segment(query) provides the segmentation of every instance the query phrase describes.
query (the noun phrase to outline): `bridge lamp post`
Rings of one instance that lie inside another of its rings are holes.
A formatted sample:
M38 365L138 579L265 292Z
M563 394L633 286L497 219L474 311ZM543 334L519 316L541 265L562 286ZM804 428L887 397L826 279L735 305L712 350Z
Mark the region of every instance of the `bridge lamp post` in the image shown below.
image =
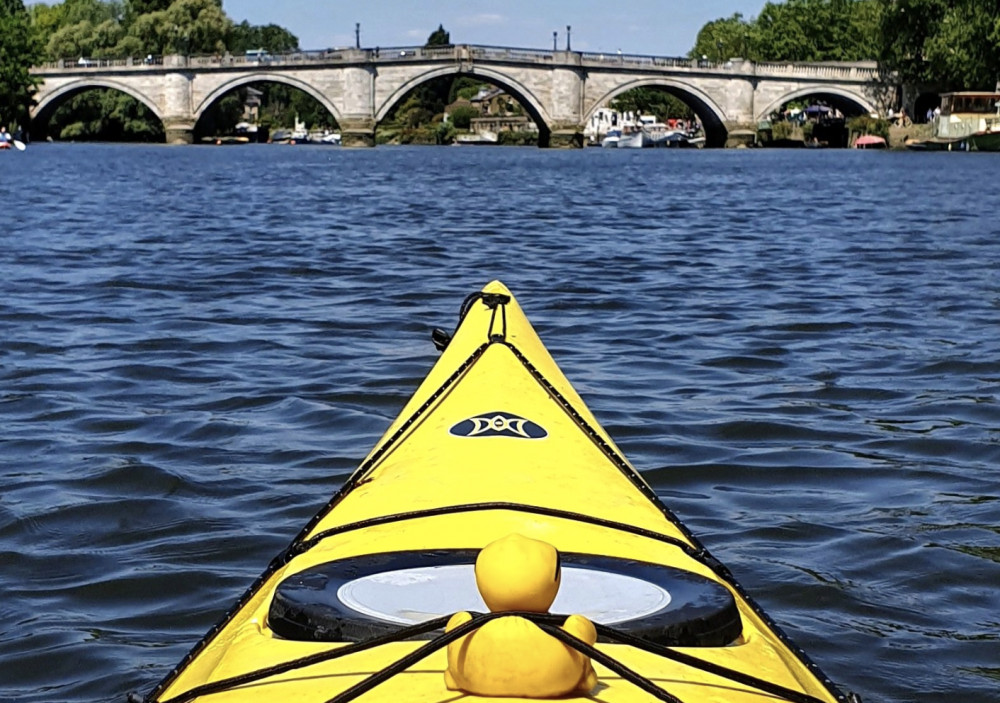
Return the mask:
M356 48L360 50L360 24L358 21L355 28L356 40Z
M553 31L553 52L557 51L557 31Z
M567 32L566 37L566 50L568 53L571 49L571 26L567 24L566 29Z

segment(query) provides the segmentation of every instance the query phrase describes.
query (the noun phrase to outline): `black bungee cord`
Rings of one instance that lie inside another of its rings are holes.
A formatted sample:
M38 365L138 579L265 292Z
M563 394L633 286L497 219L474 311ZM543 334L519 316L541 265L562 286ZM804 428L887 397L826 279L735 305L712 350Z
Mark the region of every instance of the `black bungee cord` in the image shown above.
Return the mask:
M535 623L541 629L564 644L584 654L657 699L666 703L684 703L679 698L612 656L582 641L559 627L566 616L529 612L499 612L486 614L472 613L472 620L433 638L411 652L329 699L325 703L348 703L400 673L431 654L493 620L503 617L521 617ZM200 697L227 691L274 676L333 660L390 643L426 634L442 627L450 620L451 616L442 616L437 618L363 641L298 658L196 687L158 703L188 703ZM715 664L642 639L607 626L594 623L598 634L616 642L661 656L681 664L751 687L793 703L823 703L821 699L730 668ZM147 700L134 693L128 695L128 703L141 703Z

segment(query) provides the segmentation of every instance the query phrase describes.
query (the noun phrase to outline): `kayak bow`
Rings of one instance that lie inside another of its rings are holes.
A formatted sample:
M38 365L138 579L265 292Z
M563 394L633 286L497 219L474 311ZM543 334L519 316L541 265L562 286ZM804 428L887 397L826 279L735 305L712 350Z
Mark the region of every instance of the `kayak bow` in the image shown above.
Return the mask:
M143 700L148 703L294 701L343 702L349 700L439 702L462 696L445 688L446 640L475 630L497 614L481 616L442 636L448 616L458 611L484 612L472 575L476 554L486 545L514 532L553 545L561 553L562 585L552 611L582 614L597 624L598 644L588 650L599 680L589 697L610 703L657 699L693 703L743 703L784 700L800 703L845 703L857 697L841 691L787 638L658 498L594 417L552 359L509 291L497 281L466 299L455 334L434 333L443 354L383 437L332 499L269 566L229 612ZM551 626L566 617L526 615L554 637L567 637Z

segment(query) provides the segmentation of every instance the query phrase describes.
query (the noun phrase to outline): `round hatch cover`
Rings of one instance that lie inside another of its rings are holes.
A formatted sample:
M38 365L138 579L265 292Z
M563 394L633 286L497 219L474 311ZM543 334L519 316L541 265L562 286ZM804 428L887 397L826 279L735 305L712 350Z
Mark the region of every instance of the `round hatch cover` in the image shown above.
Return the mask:
M473 567L479 550L438 550L373 554L321 564L285 578L278 586L269 611L268 624L277 635L290 639L317 641L358 641L458 611L488 611L477 590ZM738 638L743 627L731 592L720 584L695 574L657 564L596 555L561 553L562 582L551 612L580 615L660 644L675 646L722 646Z

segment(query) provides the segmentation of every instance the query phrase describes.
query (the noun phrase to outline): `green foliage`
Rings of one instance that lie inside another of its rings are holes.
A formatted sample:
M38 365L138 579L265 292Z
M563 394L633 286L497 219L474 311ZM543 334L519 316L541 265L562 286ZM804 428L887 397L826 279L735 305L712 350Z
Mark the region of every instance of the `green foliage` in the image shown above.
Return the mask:
M125 4L129 15L133 17L148 13L166 10L170 5L173 0L126 0Z
M186 54L225 53L227 40L233 22L225 15L219 0L174 0L167 9L138 16L128 29L128 35L138 38L148 53L157 54Z
M450 33L445 30L440 23L439 27L429 35L424 47L439 46L447 46L451 44L450 37Z
M497 143L500 145L519 146L537 145L538 139L538 133L529 131L500 131L498 135Z
M163 130L159 122L147 107L130 96L114 90L98 89L85 92L63 103L55 112L49 123L49 132L61 139L74 140L126 141L163 141Z
M19 1L4 0L0 7L0 122L0 126L26 125L28 116L28 111L33 99L34 88L37 82L30 74L29 69L42 58L37 42L31 30L29 16Z
M259 123L270 128L294 128L296 119L302 122L310 129L337 129L337 123L333 115L329 113L323 105L310 95L294 87L277 83L256 83L249 86L261 92L261 109ZM213 136L233 133L236 124L243 119L243 108L247 93L247 85L227 94L210 109L198 124L199 131Z
M788 0L767 2L757 17L749 20L738 14L709 22L701 28L689 57L720 62L737 56L758 61L839 61L878 60L884 73L903 83L936 85L940 90L993 89L1000 76L1000 2L985 0Z
M298 38L278 25L255 26L245 22L235 25L225 13L220 0L67 0L55 5L35 4L29 9L30 36L35 45L43 47L49 60L85 58L139 58L151 54L242 53L249 49L264 49L274 53L298 49ZM162 126L142 104L123 94L96 91L70 99L54 113L49 132L62 138L143 140L162 139ZM318 127L336 127L336 121L314 98L287 86L268 84L263 87L265 105L270 107L263 117L277 126L293 126L297 114L307 125ZM243 115L246 88L226 95L208 110L199 124L199 130L213 134L230 134ZM11 33L0 26L0 46ZM0 79L5 76L7 61L0 63ZM0 0L1 8L21 0ZM43 59L37 52L30 65ZM4 80L0 90L14 81Z
M620 95L609 104L611 108L620 112L635 112L656 115L660 120L673 119L690 119L694 117L693 111L686 103L662 89L651 87L640 87L628 91Z
M450 104L461 98L468 100L475 96L484 85L481 80L470 76L459 76L454 78L451 85L447 102Z
M712 21L703 26L697 36L695 44L689 53L690 58L705 58L714 62L721 62L735 57L754 58L756 54L752 38L753 26L743 18L742 13L735 13L733 16Z
M170 2L129 2L125 4L111 0L67 0L57 6L35 5L31 11L32 28L36 38L45 45L46 53L51 60L81 57L136 58L150 54L186 53L220 53L226 51L228 42L237 43L248 33L237 32L232 22L224 13L220 0L174 0ZM287 42L287 36L277 40L280 33L268 28L254 28L247 25L248 30L259 29L262 35L284 46Z
M0 17L8 17L24 13L26 11L22 0L0 0Z
M235 131L235 125L242 121L246 91L245 88L229 92L210 106L203 114L196 126L197 136L217 136L228 135Z
M847 125L850 132L860 135L869 135L880 136L888 141L889 137L890 124L888 120L881 118L873 118L867 115L863 115L851 118L847 121Z
M767 2L758 17L747 21L740 13L707 23L699 33L694 48L688 53L691 58L705 57L714 62L721 62L736 57L760 61L851 61L875 59L879 51L881 9L887 0L788 0L784 2Z
M228 50L235 54L242 54L248 50L263 49L272 53L278 53L299 50L298 38L286 29L274 24L262 25L250 25L247 21L243 22L231 28L227 42Z
M772 124L772 138L775 140L785 140L790 139L794 131L794 124L787 121L777 121Z
M447 144L451 144L454 140L456 133L455 127L449 122L439 122L437 126L435 133L436 144L440 145Z
M472 119L479 116L479 111L472 106L460 105L453 109L450 115L450 120L456 129L465 130L469 130Z
M944 89L992 89L1000 76L1000 4L981 0L897 0L887 4L880 26L884 36L880 59L887 70L894 72L905 82L936 83Z

